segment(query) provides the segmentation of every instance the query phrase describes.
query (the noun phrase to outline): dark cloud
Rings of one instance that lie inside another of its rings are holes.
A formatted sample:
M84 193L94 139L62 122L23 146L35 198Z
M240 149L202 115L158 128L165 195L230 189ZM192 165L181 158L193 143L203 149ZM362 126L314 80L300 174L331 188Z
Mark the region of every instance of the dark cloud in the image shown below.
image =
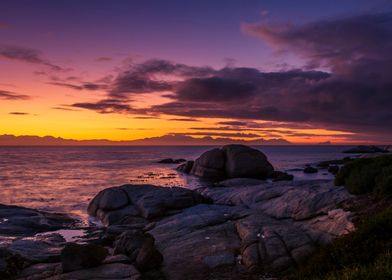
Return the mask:
M0 57L6 58L8 59L17 60L29 63L41 65L48 67L52 70L59 71L63 71L66 70L59 66L52 63L46 59L43 58L41 54L38 50L28 48L13 46L0 46Z
M0 99L7 100L26 100L31 98L30 96L13 92L8 91L0 90Z
M199 120L192 118L173 118L168 120L173 121L189 122L198 122Z
M266 23L244 25L243 30L270 43L280 50L289 50L302 56L307 62L303 69L273 72L264 72L254 68L228 67L217 69L206 67L193 67L161 60L154 60L139 64L131 65L129 69L118 76L111 85L107 95L109 99L116 99L119 109L113 106L109 112L134 112L120 106L130 106L132 94L160 92L173 100L144 109L145 113L157 115L162 114L173 115L179 118L228 118L236 121L218 123L218 125L233 127L258 129L276 127L283 127L289 129L315 128L320 127L329 129L353 132L365 139L371 134L380 139L392 139L392 55L392 13L384 13L326 20L300 25L273 25ZM107 113L102 107L102 100L85 108ZM178 79L164 79L165 75L178 77ZM266 123L257 122L258 120L267 121ZM316 69L327 69L322 71Z
M106 100L102 100L95 103L84 102L80 103L75 103L71 105L72 107L88 109L96 111L100 113L123 113L127 114L132 113L136 113L137 111L132 109L130 105L128 104L124 104L121 100L109 99L104 99Z
M105 90L107 89L107 85L105 84L101 84L89 82L83 83L77 85L68 83L58 82L50 82L49 84L53 85L58 86L64 87L76 90L88 90L92 91L99 90Z
M9 112L10 115L31 115L29 113L23 112Z
M131 94L171 91L176 83L170 80L165 80L163 76L166 75L182 77L203 77L215 72L211 67L195 67L163 60L156 60L149 60L143 63L137 64L132 64L124 71L117 76L112 85L110 95L116 98L126 98Z

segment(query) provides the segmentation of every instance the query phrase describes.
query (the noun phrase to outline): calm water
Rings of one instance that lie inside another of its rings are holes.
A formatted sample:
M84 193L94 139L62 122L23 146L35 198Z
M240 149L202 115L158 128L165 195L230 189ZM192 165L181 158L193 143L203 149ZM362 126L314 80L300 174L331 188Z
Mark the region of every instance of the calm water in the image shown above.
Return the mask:
M195 159L204 151L211 149L211 147L0 147L0 203L18 205L46 210L70 213L83 219L86 218L86 208L89 201L99 190L112 186L130 183L149 183L164 186L178 186L194 188L201 184L195 177L178 174L174 169L175 165L157 164L158 160L169 157L176 158ZM345 147L340 146L275 146L271 147L259 147L267 156L276 169L285 170L302 167L306 164L320 161L345 157L341 152ZM331 178L323 172L313 175L305 175L301 172L292 172L296 178Z

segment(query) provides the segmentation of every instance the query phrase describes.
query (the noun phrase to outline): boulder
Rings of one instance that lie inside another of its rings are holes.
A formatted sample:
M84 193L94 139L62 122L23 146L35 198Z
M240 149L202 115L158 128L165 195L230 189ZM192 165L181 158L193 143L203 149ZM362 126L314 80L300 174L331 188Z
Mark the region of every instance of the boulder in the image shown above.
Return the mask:
M88 212L91 216L96 217L102 221L106 226L126 224L139 224L140 229L144 227L147 223L147 219L163 216L168 212L192 206L205 201L205 199L198 193L189 189L174 187L158 187L150 185L125 185L119 187L109 188L102 191L93 198L88 207ZM110 196L116 201L121 203L116 203L116 206L122 205L121 208L109 209L108 205L113 205L110 201ZM124 204L125 200L128 204ZM104 198L104 204L102 201Z
M106 248L99 245L89 244L84 244L68 243L64 248L61 253L61 257L62 265L63 272L68 272L85 268L89 268L97 266L101 264L103 260L107 257L108 251Z
M217 179L224 178L226 174L225 171L225 154L223 150L218 148L216 148L203 153L200 157L196 159L191 170L191 174L199 177Z
M258 150L242 145L227 145L221 148L224 151L226 160L225 164L226 178L237 178L241 177L252 178L259 178L264 179L271 175L274 169L272 165L268 162L267 158L263 153Z
M271 176L271 177L274 182L281 181L292 181L294 178L294 176L285 172L278 171L274 171Z
M203 153L200 157L196 159L190 173L199 177L216 180L228 178L238 178L240 177L264 179L271 175L274 169L272 165L268 161L266 156L258 150L242 145L227 145L220 148L216 148Z

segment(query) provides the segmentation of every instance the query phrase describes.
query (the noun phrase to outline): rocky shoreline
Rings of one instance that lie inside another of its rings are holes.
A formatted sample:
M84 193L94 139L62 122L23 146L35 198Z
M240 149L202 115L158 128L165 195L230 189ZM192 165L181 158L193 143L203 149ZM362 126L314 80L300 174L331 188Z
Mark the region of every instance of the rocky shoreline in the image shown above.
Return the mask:
M90 216L96 219L102 226L81 227L76 220L61 214L53 214L21 207L0 205L0 231L4 238L0 240L0 279L46 279L234 279L255 279L278 278L297 268L322 245L355 230L355 213L341 207L354 198L343 186L337 188L332 180L274 181L262 179L273 178L274 171L267 159L246 148L231 146L220 151L229 152L230 158L215 149L211 158L203 154L188 171L194 175L223 178L210 186L192 190L175 187L171 188L148 185L125 185L106 189L98 193L91 201L87 210ZM79 231L82 236L67 241L60 229ZM249 162L249 157L258 159ZM321 168L329 168L325 163Z

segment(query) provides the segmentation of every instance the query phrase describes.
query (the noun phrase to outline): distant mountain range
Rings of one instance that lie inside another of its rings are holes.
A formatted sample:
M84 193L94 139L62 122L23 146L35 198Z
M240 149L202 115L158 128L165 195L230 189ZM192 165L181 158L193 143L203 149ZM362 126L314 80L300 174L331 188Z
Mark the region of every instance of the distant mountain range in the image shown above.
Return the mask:
M4 134L6 135L0 135L0 146L20 146L24 145L29 146L31 145L36 146L94 146L111 146L152 145L168 145L172 146L189 145L213 145L236 144L259 145L290 145L292 143L282 138L270 139L266 140L261 138L254 140L237 140L230 138L217 138L207 137L199 138L183 135L172 135L170 134L162 136L133 140L128 140L116 141L103 139L91 140L78 140L59 138L61 137L46 136L42 137L38 136L19 136Z

